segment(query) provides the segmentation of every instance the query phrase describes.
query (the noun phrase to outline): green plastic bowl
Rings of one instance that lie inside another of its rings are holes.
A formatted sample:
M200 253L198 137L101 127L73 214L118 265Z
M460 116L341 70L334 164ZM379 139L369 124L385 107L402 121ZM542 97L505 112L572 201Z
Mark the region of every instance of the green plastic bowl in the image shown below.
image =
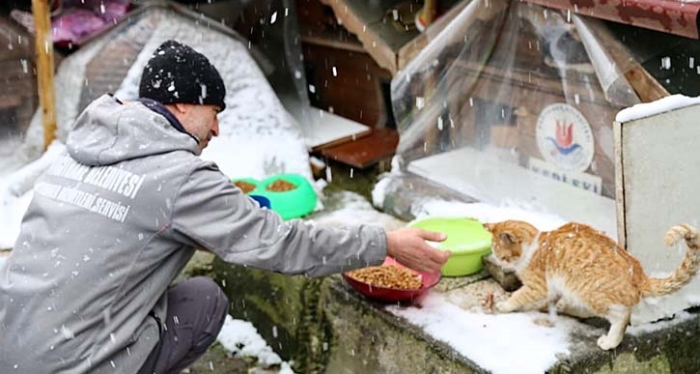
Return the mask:
M284 220L302 217L312 212L317 203L317 196L313 188L306 178L298 174L278 174L270 177L264 180L252 194L262 195L270 200L271 208L279 213ZM292 190L279 192L266 190L268 186L278 180L283 180L298 187Z
M270 203L270 208L275 211L285 220L302 217L312 212L316 206L317 202L317 196L313 188L307 179L298 174L289 173L287 174L279 174L271 176L262 181L258 181L251 178L243 178L233 179L232 183L239 181L243 181L254 184L258 186L247 194L254 195L262 196L268 199ZM277 180L283 180L296 186L295 189L287 191L271 191L266 188Z
M491 254L492 234L486 230L480 222L474 219L464 218L432 217L412 222L409 226L447 234L447 238L444 242L434 243L437 248L443 250L450 250L452 254L441 270L442 275L448 277L464 276L477 273L483 269L482 257Z

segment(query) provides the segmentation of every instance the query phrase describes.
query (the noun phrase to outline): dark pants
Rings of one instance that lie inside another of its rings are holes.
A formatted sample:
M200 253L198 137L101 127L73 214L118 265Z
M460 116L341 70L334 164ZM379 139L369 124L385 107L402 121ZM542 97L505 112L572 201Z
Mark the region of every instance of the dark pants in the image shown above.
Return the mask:
M168 290L168 304L167 317L165 322L166 328L163 332L160 340L141 369L138 374L163 374L178 373L202 356L210 345L214 343L228 313L228 299L216 283L205 277L197 277L184 281Z

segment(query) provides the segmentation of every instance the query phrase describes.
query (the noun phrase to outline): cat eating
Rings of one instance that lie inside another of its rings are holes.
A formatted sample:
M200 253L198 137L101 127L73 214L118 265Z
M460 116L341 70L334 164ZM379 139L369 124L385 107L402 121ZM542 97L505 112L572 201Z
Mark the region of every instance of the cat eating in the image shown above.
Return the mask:
M630 320L631 309L643 298L662 296L676 291L688 283L698 270L700 263L700 240L696 229L686 224L672 227L664 237L666 245L671 246L683 238L689 248L680 266L669 277L660 279L647 277L640 263L615 241L589 226L578 223L568 223L553 231L539 232L533 225L522 221L510 220L496 223L484 224L485 228L493 234L492 247L493 256L498 265L516 272L523 285L506 300L495 304L495 311L504 313L516 311L537 310L554 305L559 301L567 307L566 312L578 316L596 316L607 319L611 325L607 334L600 337L596 343L604 350L613 349L620 344Z

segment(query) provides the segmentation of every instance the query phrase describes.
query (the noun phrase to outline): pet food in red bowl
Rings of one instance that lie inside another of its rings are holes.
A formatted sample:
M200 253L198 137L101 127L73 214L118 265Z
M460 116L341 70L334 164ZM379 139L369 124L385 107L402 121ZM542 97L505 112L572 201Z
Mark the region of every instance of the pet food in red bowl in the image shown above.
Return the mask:
M439 270L433 273L418 272L407 268L392 258L387 257L381 266L374 266L343 273L343 277L350 286L368 298L391 302L413 300L425 293L439 282L441 276Z

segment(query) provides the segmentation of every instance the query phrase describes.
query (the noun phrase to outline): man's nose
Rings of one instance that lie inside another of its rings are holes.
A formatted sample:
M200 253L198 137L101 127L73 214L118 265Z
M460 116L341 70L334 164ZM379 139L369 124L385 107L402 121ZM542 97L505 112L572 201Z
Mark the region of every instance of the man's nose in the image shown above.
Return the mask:
M219 123L218 118L215 118L214 123L214 124L211 131L213 134L213 135L218 137L219 135Z

